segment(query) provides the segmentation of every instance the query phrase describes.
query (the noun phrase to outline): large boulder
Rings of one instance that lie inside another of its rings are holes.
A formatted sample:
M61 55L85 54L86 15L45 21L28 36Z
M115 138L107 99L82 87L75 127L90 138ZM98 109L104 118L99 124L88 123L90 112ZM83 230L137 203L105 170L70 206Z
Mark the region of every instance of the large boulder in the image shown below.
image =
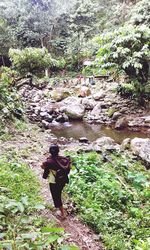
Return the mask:
M138 156L143 160L147 162L149 165L150 163L150 139L146 138L147 139L141 138L135 138L131 140L130 147L133 153Z
M104 137L106 136L99 138L94 142L92 143L93 147L94 150L99 151L110 150L114 150L118 149L119 151L120 146L117 144L115 142L112 138L108 137Z
M68 117L72 119L82 119L85 113L85 108L82 104L74 103L76 104L71 104L67 106L66 107L65 112Z

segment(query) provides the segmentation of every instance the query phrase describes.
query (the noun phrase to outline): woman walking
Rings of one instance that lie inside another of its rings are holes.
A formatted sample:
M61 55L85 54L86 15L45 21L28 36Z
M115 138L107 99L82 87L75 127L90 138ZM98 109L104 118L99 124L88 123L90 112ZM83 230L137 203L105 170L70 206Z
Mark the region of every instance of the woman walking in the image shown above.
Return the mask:
M43 178L46 179L48 178L49 186L50 186L50 190L55 207L59 209L61 213L61 218L63 219L65 218L65 214L61 197L63 188L64 188L65 184L69 182L68 175L70 171L70 166L71 164L70 157L59 156L59 148L57 144L52 144L49 149L50 156L46 159L46 161L42 163L41 168L44 169Z

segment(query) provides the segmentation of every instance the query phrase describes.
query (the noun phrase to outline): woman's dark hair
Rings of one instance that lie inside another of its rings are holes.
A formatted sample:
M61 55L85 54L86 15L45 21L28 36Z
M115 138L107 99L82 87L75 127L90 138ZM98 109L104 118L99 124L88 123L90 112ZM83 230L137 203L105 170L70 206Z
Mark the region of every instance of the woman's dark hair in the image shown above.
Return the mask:
M54 157L58 156L59 150L59 148L57 144L52 144L49 149L49 151L52 156L53 157Z

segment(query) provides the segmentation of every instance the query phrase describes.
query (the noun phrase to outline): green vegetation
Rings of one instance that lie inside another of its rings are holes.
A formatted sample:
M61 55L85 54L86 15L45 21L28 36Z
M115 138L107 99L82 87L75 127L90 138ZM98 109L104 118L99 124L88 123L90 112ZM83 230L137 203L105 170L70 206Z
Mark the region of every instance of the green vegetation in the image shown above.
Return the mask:
M120 81L120 85L116 90L121 96L136 99L141 106L147 104L150 99L150 84L149 80L150 56L150 7L149 0L74 0L70 1L64 0L1 0L0 5L0 120L0 139L8 141L15 130L22 131L27 129L23 120L24 108L19 96L19 89L24 84L28 84L40 90L47 85L47 90L43 92L48 99L51 95L51 88L58 86L60 81L68 84L66 78L75 77L77 73L90 76L94 75L98 78L105 78L107 83L111 84L107 78L109 76ZM108 249L123 250L150 250L148 218L149 214L149 206L148 199L150 195L148 188L148 175L141 163L123 154L112 154L108 156L92 153L72 156L76 167L72 173L68 191L72 197L83 220L92 227L99 235ZM29 167L18 160L18 156L14 154L0 158L0 189L1 193L0 218L1 222L0 231L0 248L16 250L23 249L43 250L44 249L73 250L77 247L63 246L65 234L63 229L53 228L53 223L46 223L39 210L44 208L39 193L39 184ZM31 150L36 150L32 144L30 148L20 149L20 157L28 158ZM117 109L109 107L106 114L111 118ZM41 113L42 105L47 106L44 99L39 104L37 112ZM22 77L29 75L29 81L22 81ZM99 92L97 85L95 90ZM11 68L2 67L7 65ZM62 76L61 81L58 73Z
M149 84L148 80L149 74L149 62L150 58L149 51L150 47L149 40L150 33L149 20L149 11L150 9L148 0L134 1L129 1L111 0L107 1L97 0L75 0L68 4L67 0L63 0L62 6L57 0L48 1L50 0L33 1L31 0L18 2L13 0L10 6L8 0L0 5L1 13L0 20L1 44L6 46L1 46L1 55L8 55L9 48L13 64L19 72L24 73L31 72L34 74L49 68L49 73L65 69L69 71L81 71L85 74L97 74L105 75L109 73L113 76L114 71L121 75L123 72L129 76L129 81L133 86L132 97L137 99L140 104L144 105L145 99L149 99ZM89 60L94 61L96 56L96 63L89 67L83 67L84 61ZM98 44L95 43L95 35L98 42ZM12 47L17 49L11 49Z
M38 48L24 48L26 49L22 50L16 49L18 50L10 49L9 51L9 55L12 60L14 66L19 72L24 74L29 72L32 73L36 73L39 71L45 70L47 68L55 65L55 63L51 56L45 48L42 49Z
M10 69L6 67L2 67L1 70L0 75L1 73L0 84L0 117L1 121L0 128L0 135L4 134L3 133L3 130L5 126L6 120L8 126L10 123L14 118L14 117L21 118L22 116L22 106L19 95L18 94L16 90L13 86L14 77L17 75L16 71Z
M97 38L97 41L100 47L100 48L97 54L97 62L100 67L109 69L110 68L115 68L119 71L124 70L131 79L137 80L142 83L147 82L148 78L148 63L150 55L149 54L150 42L149 44L150 29L145 25L135 27L131 25L127 25L119 29L101 36L102 37Z
M150 48L150 44L149 40L150 34L150 29L144 25L135 27L131 25L126 25L124 27L114 31L101 36L97 39L98 45L99 43L100 48L97 54L97 58L96 63L100 68L111 69L117 70L118 72L123 71L129 76L130 80L132 80L134 85L134 91L137 95L139 101L142 105L142 102L147 93L146 89L148 89L149 83L148 85L149 63L150 53L149 55ZM135 85L135 81L139 83Z
M73 159L75 167L71 174L70 183L68 190L69 193L75 203L81 218L97 232L104 242L108 250L109 249L122 250L126 249L147 250L150 248L149 235L150 237L149 212L149 199L150 195L149 188L149 180L148 182L149 175L142 164L130 156L118 153L107 155L92 153L88 153L86 154L74 155Z
M46 48L35 48L29 47L31 48L26 48L22 50L16 49L10 49L9 51L9 55L12 61L13 65L18 72L23 75L28 73L32 73L36 75L40 74L43 71L47 69L51 70L50 71L62 69L65 67L66 63L65 59L64 58L60 58L57 60L53 59L51 55Z
M63 245L63 241L65 236L63 228L58 228L54 227L54 222L50 222L47 226L47 220L40 214L40 210L45 209L40 196L39 195L40 190L38 185L40 185L32 171L26 164L20 163L18 159L10 160L8 156L0 159L0 169L1 173L0 178L0 191L1 193L0 198L1 202L0 207L0 232L0 248L8 250L13 249L11 250L29 249L33 250L52 249L57 249L61 250L65 249L72 250L77 250L78 248L71 246L67 246Z

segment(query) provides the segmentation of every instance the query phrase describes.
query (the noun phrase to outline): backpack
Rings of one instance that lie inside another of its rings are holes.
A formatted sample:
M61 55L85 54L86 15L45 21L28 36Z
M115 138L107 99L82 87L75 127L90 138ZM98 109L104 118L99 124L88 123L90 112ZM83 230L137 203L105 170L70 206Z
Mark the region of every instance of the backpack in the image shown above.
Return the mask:
M55 162L56 164L58 169L56 170L55 181L56 183L63 184L69 183L69 179L68 176L70 172L71 166L71 162L70 157L63 157L62 156L58 157L56 160L55 158Z

